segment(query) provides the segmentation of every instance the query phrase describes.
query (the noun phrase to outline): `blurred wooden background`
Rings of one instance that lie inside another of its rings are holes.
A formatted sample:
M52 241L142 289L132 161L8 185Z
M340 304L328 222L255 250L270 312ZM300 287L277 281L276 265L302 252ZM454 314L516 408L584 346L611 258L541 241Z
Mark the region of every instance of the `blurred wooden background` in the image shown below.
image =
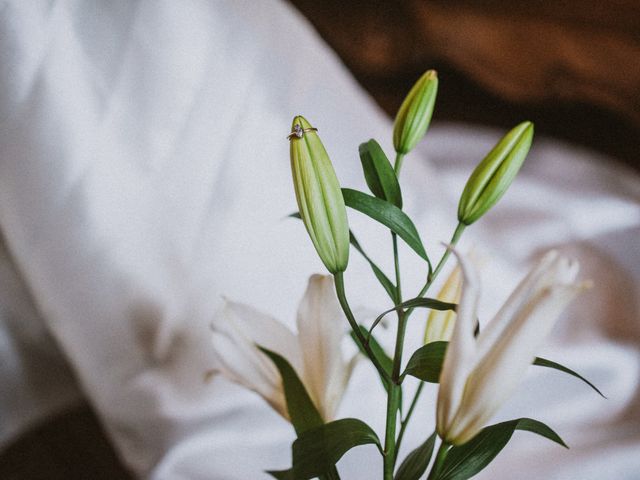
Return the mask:
M306 16L325 39L337 52L358 80L390 115L394 114L404 95L425 69L438 69L441 83L434 121L455 120L507 128L524 119L534 120L537 131L589 146L640 169L640 2L629 0L500 1L494 0L378 0L349 2L337 0L289 0ZM90 407L85 405L65 413L28 433L0 455L0 478L10 480L117 480L130 478L118 461Z
M358 80L390 115L394 114L405 93L425 69L437 69L441 80L434 120L458 120L509 128L525 118L536 122L536 131L586 145L640 168L640 5L637 0L568 0L551 2L540 0L502 2L497 0L381 0L345 2L338 0L291 0L336 51Z

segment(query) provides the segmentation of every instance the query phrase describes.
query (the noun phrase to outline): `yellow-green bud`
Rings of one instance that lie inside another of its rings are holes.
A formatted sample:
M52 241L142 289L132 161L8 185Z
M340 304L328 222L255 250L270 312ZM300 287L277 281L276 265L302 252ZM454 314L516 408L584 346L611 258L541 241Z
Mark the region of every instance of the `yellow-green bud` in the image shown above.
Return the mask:
M437 341L450 341L456 318L456 312L451 310L440 311L433 309L429 314L425 331L424 340L424 344ZM460 267L456 266L447 279L441 289L436 298L441 301L459 304L462 288L462 273Z
M438 86L437 72L434 70L429 70L423 74L421 78L414 85L406 97L397 113L394 124L393 139L394 146L396 153L405 154L412 150L425 134L430 123L435 103Z
M293 120L290 141L290 152L293 181L300 215L320 258L328 270L334 274L345 270L348 264L349 248L349 228L344 200L338 180L328 155L316 131L303 116L296 116Z
M467 182L459 202L458 211L458 220L465 225L469 225L476 221L492 207L504 194L512 182L522 165L531 146L534 130L533 124L527 121L516 126L500 140L475 169Z

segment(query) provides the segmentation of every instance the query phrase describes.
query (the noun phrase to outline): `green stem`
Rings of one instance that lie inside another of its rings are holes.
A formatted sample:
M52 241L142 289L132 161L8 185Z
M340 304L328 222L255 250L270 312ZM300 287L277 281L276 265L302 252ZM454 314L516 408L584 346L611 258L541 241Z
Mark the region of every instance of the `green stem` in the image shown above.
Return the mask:
M402 359L404 339L406 330L406 323L403 309L397 308L398 324L393 362L393 367L389 387L387 403L387 414L385 436L384 480L392 480L396 456L396 438L397 416L400 405L402 388L399 381ZM401 279L397 241L397 235L392 232L393 249L396 281L396 300L398 304L402 302Z
M402 420L399 435L396 444L396 452L399 450L404 434L423 389L424 383L421 382L416 391L412 400L411 405L404 420ZM426 283L420 292L418 296L422 296L426 293L438 276L450 256L450 249L447 249L444 253L437 265L436 268L429 276ZM455 246L459 240L465 228L465 224L459 223L456 228L450 242L450 246ZM414 309L408 309L404 315L404 321L406 322Z
M401 168L402 168L402 164L404 159L405 154L400 153L396 153L396 156L394 166L394 170L397 177L399 177Z
M400 399L401 387L395 383L391 382L389 386L387 408L387 416L385 434L385 442L383 464L383 476L384 480L393 480L393 473L395 461L395 439L397 420L397 415Z
M388 372L381 365L361 331L349 305L345 293L343 272L337 272L334 276L336 292L339 302L346 317L353 331L361 350L365 352L382 377L391 383L391 380Z
M396 458L402 442L406 428L416 406L421 393L425 383L421 381L415 393L410 406L404 419L401 420L400 431L396 443Z
M392 232L393 251L394 259L395 274L396 286L396 304L402 303L401 277L400 272L399 260L398 249L397 234L394 232Z
M433 272L429 274L426 282L420 292L417 296L420 297L424 296L433 283L444 266L450 255L451 251L449 248L447 248ZM449 243L452 247L456 245L465 229L466 225L459 223L456 228L452 237ZM414 309L407 310L407 315L409 315Z
M440 446L437 453L435 461L427 480L436 480L445 460L450 445L443 441Z

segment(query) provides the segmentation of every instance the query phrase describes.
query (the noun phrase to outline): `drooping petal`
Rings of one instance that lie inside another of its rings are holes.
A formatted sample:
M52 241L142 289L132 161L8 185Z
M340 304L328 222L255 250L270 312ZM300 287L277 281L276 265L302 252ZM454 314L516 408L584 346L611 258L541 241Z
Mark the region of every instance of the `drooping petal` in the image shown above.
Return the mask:
M288 418L287 410L280 376L275 366L257 347L254 341L247 331L236 311L227 303L214 317L211 327L213 331L212 338L213 348L217 363L215 371L229 380L253 391L260 395L279 413L284 417Z
M212 339L217 364L212 373L222 375L228 380L253 391L263 397L266 402L286 419L288 419L288 414L280 377L277 371L270 371L269 365L264 365L258 355L262 352L240 353L241 349L229 338L214 332ZM264 370L265 366L269 373L265 374Z
M288 414L280 374L273 363L257 346L269 349L285 357L293 367L300 371L302 363L299 348L293 333L276 320L246 305L226 300L223 308L214 316L211 326L213 333L212 340L218 364L216 370L228 379L258 393L277 411L288 420Z
M449 341L453 332L453 328L455 323L456 313L451 310L442 311L440 310L432 310L429 314L425 331L424 344L437 341ZM452 303L458 303L460 299L462 284L462 273L458 265L450 274L441 289L436 298L442 301Z
M476 349L474 331L480 288L478 275L473 265L454 249L451 249L458 259L463 277L463 287L455 324L445 357L440 377L437 406L437 426L438 432L442 437L448 429L458 409L468 375L475 365Z
M343 314L339 306L334 288L332 276L314 275L310 277L307 289L299 307L297 316L298 338L303 361L302 379L314 403L325 420L330 420L337 405L337 398L336 385L341 385L346 365L341 354L341 344L344 332L343 323Z
M226 321L222 318L214 319L212 328L223 331L230 326L234 326L236 331L240 332L248 338L252 343L278 353L286 359L298 373L302 371L302 356L294 333L282 323L270 316L248 305L242 303L225 300L225 310L227 319L231 318L232 322ZM264 356L271 365L271 360Z

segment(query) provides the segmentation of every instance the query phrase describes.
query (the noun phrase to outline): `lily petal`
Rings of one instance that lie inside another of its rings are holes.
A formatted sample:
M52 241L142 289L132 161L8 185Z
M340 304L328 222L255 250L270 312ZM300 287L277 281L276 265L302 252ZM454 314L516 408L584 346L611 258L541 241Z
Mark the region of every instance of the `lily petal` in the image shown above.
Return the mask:
M469 317L471 310L467 304L467 286L472 284L473 266L455 251L465 279L458 318L445 360L445 367L450 359L457 364L441 375L441 392L444 386L445 396L438 398L438 433L450 443L461 444L473 438L511 394L534 359L537 351L568 303L582 290L583 286L575 283L579 266L554 252L545 255L535 268L524 278L495 317L479 335L476 344L472 338L473 348L467 345L473 317ZM450 357L449 350L453 345L456 349ZM452 395L453 399L448 399L446 395Z
M246 304L225 299L225 305L226 319L214 318L212 326L213 330L224 330L228 325L233 325L256 345L275 352L286 358L295 370L300 372L302 368L302 356L294 333L282 323L270 316ZM271 363L267 356L263 357Z
M226 301L224 306L214 317L211 327L213 331L212 341L214 345L214 350L218 363L216 370L228 379L258 393L277 411L287 419L288 415L280 375L272 361L258 349L259 345L274 351L287 358L294 368L300 368L301 362L299 349L293 333L274 319L248 306L238 303Z
M286 402L281 385L281 380L275 366L268 364L259 356L263 353L256 349L251 351L248 345L240 346L227 336L214 332L212 338L217 365L213 372L215 374L220 374L228 380L251 390L263 397L269 404L273 408L286 419L288 419L288 412L286 406Z
M298 309L297 321L298 331L298 339L302 356L303 370L302 379L314 403L325 420L331 420L344 389L345 363L342 358L341 347L344 329L343 315L338 303L334 288L332 276L314 275L310 277L307 289Z
M463 276L463 287L455 324L445 357L440 377L440 385L438 393L437 426L438 432L442 437L448 429L459 407L467 378L473 368L476 355L476 344L474 336L475 321L480 291L478 275L473 265L469 262L453 248L449 247L456 256Z
M328 422L334 419L353 371L358 362L364 358L362 354L356 352L346 364L343 364L340 372L330 378L324 397L324 406L323 411L326 412L324 419Z
M476 369L470 374L459 410L465 418L458 418L453 422L459 427L450 433L458 442L463 443L469 440L486 424L515 389L533 361L535 356L566 306L581 290L580 286L564 284L546 288L533 297L512 321L500 339L479 363Z
M567 283L571 280L564 280L558 277L560 271L564 271L568 260L560 255L556 250L552 250L545 254L533 269L529 272L512 293L493 319L482 331L478 338L479 356L484 356L503 335L505 330L518 311L524 307L535 294L545 287L559 283ZM577 270L572 275L577 275Z

